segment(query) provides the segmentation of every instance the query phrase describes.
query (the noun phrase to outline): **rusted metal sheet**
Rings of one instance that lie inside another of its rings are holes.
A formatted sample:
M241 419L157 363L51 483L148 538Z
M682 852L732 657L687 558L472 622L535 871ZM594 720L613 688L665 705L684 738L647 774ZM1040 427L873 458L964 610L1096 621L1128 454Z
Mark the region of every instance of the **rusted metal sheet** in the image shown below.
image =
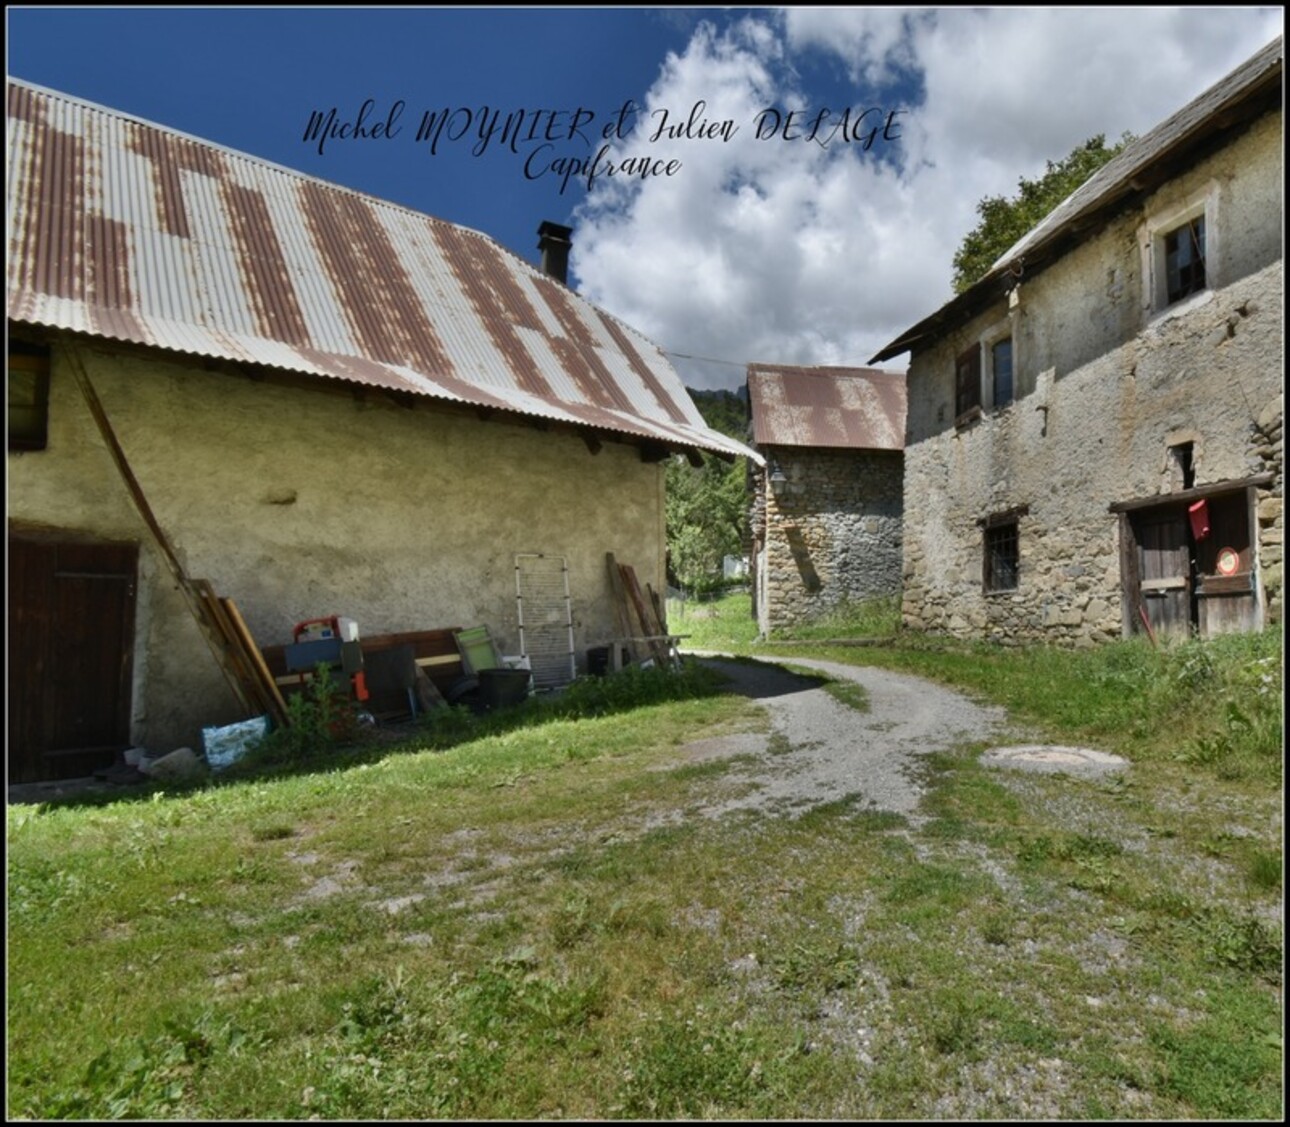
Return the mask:
M10 79L8 95L8 314L11 320L538 417L683 447L746 455L747 447L708 428L662 350L482 234L48 90Z
M748 367L748 384L755 442L760 446L793 446L903 451L906 409L905 375L865 368L791 367L753 364Z

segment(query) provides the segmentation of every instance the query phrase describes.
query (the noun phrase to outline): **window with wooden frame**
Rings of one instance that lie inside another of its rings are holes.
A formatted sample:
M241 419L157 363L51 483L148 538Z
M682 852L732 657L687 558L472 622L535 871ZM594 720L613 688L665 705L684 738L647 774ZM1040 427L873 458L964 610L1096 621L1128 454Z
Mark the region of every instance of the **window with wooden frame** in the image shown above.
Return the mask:
M1205 216L1201 213L1163 236L1166 302L1171 305L1194 293L1206 289L1205 250Z
M993 407L999 408L1010 404L1014 397L1013 360L1013 338L1009 336L993 342L990 346L992 392Z
M10 451L45 450L47 443L50 361L49 347L11 340L8 345L7 368L8 397L7 401L8 447Z
M975 344L956 359L955 391L955 424L961 424L980 414L982 402L981 387L981 348Z
M984 521L983 586L986 593L1014 591L1019 587L1019 521L1015 512L988 518Z
M1144 311L1148 318L1167 313L1176 306L1189 306L1188 298L1198 302L1215 284L1221 271L1217 218L1219 188L1216 181L1201 186L1184 199L1175 199L1146 216L1139 230L1144 288Z

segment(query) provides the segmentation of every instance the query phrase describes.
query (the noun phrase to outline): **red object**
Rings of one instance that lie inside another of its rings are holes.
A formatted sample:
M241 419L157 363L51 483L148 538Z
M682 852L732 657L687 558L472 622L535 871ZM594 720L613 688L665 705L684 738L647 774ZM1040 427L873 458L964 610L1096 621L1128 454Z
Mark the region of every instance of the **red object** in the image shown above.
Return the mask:
M1205 540L1210 534L1211 530L1209 520L1208 506L1206 499L1202 499L1189 506L1188 513L1193 536L1196 541Z
M309 640L318 640L334 638L339 640L340 634L338 616L306 620L296 624L293 630L293 641L300 642L304 636Z

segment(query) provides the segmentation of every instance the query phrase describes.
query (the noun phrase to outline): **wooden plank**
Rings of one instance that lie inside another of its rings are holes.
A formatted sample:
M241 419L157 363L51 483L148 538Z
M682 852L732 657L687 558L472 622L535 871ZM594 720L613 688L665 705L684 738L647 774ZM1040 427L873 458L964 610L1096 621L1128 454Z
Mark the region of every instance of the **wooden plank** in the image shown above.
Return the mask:
M629 597L629 603L634 609L642 628L641 635L645 637L657 637L661 632L653 614L652 609L647 603L632 565L619 564L623 585ZM669 648L665 642L651 641L646 644L656 662L665 667L669 662Z
M614 608L619 634L623 639L628 639L642 632L633 626L627 597L622 580L622 574L613 552L607 552L606 557ZM629 639L627 644L630 660L634 662L639 661L639 650ZM611 656L611 670L619 667L619 655L616 649Z
M1124 513L1118 515L1122 610L1122 630L1126 637L1139 632L1139 624L1145 614L1140 589L1139 549L1130 517Z
M246 654L252 663L253 669L263 692L267 694L270 713L275 721L286 727L289 720L285 702L270 672L256 643L232 598L227 597L218 601L231 620L236 631L242 642Z
M1107 507L1110 513L1123 513L1173 504L1184 506L1196 500L1208 499L1225 494L1239 492L1249 487L1270 485L1275 479L1275 475L1269 472L1238 479L1232 479L1184 490L1121 502L1113 503Z
M679 668L681 660L676 637L669 632L667 625L665 603L651 585L646 583L646 592L652 604L655 616L661 635L665 637L667 646L669 662L675 667Z
M246 705L243 692L237 687L241 677L228 665L228 651L212 613L195 590L168 537L160 525L129 463L89 377L77 345L69 344L61 349L105 445L140 516L149 530L205 640L235 695Z
M201 614L206 622L206 630L217 638L219 664L231 688L249 717L267 711L255 690L254 680L248 661L241 652L241 647L209 581L199 579L191 581L193 596L198 602Z

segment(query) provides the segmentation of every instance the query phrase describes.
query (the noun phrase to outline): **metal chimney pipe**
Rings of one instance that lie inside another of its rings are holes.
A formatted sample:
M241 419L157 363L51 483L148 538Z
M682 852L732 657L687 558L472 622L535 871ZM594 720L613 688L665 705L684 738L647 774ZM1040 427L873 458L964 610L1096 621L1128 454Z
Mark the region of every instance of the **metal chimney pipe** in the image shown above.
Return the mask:
M538 247L541 252L541 271L563 284L567 284L568 259L571 246L572 228L549 221L543 221L538 228L539 240Z

